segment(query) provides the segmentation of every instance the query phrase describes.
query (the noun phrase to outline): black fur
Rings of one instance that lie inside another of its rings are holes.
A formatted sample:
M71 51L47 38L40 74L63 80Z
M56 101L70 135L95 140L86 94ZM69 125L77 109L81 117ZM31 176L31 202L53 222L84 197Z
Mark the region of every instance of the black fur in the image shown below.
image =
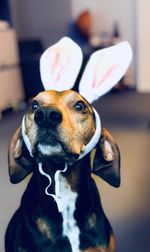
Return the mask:
M35 165L33 175L22 197L21 203L19 208L14 215L7 229L5 242L6 252L20 252L18 251L27 252L52 252L56 251L70 252L72 251L70 243L68 238L63 236L62 231L62 217L58 210L56 202L52 197L45 194L45 189L48 184L48 180L39 173L38 169L38 165ZM80 234L80 249L84 250L90 247L98 247L103 245L107 247L110 237L112 231L109 223L103 212L98 191L94 181L91 177L90 156L88 155L68 168L68 172L63 175L67 177L72 173L73 169L78 169L79 178L77 186L78 197L76 204L76 210L74 215L81 233ZM60 165L45 161L42 169L49 173L53 180L56 169L63 169ZM37 219L44 221L46 223L48 231L48 236L46 231L42 233L37 226ZM49 189L50 193L54 193L54 185L53 183Z

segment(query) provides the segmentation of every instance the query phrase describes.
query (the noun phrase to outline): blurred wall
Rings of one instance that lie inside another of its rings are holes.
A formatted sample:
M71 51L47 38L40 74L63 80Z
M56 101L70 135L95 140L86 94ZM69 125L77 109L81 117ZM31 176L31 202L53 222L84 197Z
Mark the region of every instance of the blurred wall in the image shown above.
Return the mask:
M119 23L122 39L126 39L131 43L133 50L133 58L131 72L132 77L131 78L133 83L137 82L136 81L136 20L135 16L136 10L136 0L128 0L124 1L116 0L73 0L43 0L45 1L37 0L11 0L10 3L11 7L12 17L13 23L17 31L19 38L35 38L40 37L45 47L47 47L55 42L63 36L67 34L67 28L70 21L76 17L83 9L87 8L91 10L93 17L93 31L98 33L105 30L108 31L112 31L113 24L116 20Z
M124 1L116 0L81 0L83 1L77 0L71 0L72 16L73 19L77 17L80 12L84 9L90 9L93 17L93 24L92 31L98 33L105 31L111 32L115 21L118 22L122 39L123 40L127 40L131 43L133 50L134 54L133 63L132 61L133 78L133 82L135 82L136 76L135 78L136 73L135 68L136 70L136 0L128 0Z
M10 1L13 23L17 31L19 38L41 38L42 42L43 42L45 47L46 47L53 43L66 34L67 26L70 21L71 17L71 13L70 0L42 0L44 1L38 0L12 0Z
M150 1L144 0L137 0L137 22L138 26L137 37L137 49L138 53L137 68L137 87L139 91L144 92L150 92L150 30L149 26L150 12Z
M72 10L72 17L75 18L82 10L86 8L91 10L93 17L93 31L94 31L98 33L102 31L112 31L113 25L116 20L119 24L120 29L121 33L123 39L128 39L130 43L134 44L135 38L135 8L135 4L136 0L128 0L124 1L116 0L81 0L83 1L77 0L71 0L72 6L71 4Z

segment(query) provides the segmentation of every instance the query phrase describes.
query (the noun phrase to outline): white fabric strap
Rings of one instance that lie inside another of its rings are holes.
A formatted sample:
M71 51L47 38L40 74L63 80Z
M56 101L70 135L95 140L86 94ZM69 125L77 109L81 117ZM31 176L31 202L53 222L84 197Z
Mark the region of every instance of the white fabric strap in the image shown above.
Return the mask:
M22 122L22 127L21 128L22 132L22 136L25 144L30 154L30 156L34 157L33 156L32 153L31 144L29 139L25 132L25 117L24 115Z
M68 167L67 163L65 163L65 168L62 170L60 170L56 171L55 176L55 193L59 198L59 196L61 193L59 181L59 177L60 173L63 173L67 171Z
M52 181L52 180L49 174L45 173L42 168L42 163L38 163L39 171L43 176L47 177L48 181L49 179L49 184L48 185L45 189L45 194L48 195L52 195L50 194L49 194L48 190L51 185Z
M49 187L51 186L52 180L50 176L50 175L43 171L42 167L42 163L38 163L39 171L43 176L47 177L48 181L49 179L49 183L48 185L45 189L45 194L49 196L52 196L56 202L58 207L59 212L62 212L62 205L60 199L61 201L61 193L60 188L59 177L60 173L63 173L67 171L68 167L67 163L65 163L65 168L62 170L60 170L56 171L55 176L55 194L52 194L48 192Z
M93 151L91 150L95 147L99 140L101 133L101 123L100 118L96 110L93 108L94 113L95 117L96 130L95 133L89 143L87 144L84 152L80 154L79 158L77 159L79 160L81 159L91 151Z

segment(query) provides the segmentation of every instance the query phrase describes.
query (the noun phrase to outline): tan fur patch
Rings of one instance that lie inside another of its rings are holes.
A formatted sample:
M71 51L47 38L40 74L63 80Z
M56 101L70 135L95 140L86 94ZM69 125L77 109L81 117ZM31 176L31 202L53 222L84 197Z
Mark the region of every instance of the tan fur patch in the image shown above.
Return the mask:
M115 252L116 244L116 243L115 239L113 235L111 235L108 248L106 251L107 252Z
M31 114L28 113L25 118L25 133L28 137L30 141L32 147L33 147L37 138L37 126L34 121L34 116L35 115Z
M105 252L103 249L99 248L90 248L88 249L81 252Z
M96 225L97 220L96 216L97 215L93 213L88 219L88 224L90 229L95 227Z
M46 222L46 220L45 222L42 218L38 218L36 221L36 223L38 230L50 240L52 239L51 231L49 227Z

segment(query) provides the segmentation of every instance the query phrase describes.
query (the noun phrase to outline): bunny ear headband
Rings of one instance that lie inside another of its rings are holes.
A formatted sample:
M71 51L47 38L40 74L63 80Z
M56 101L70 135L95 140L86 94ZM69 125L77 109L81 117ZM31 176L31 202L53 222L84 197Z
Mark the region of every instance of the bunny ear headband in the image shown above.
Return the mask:
M83 75L79 84L79 93L91 103L92 102L109 91L124 75L131 61L132 57L132 50L128 42L124 41L116 45L105 49L99 50L92 54L90 58L84 71ZM59 91L70 89L73 87L81 66L83 57L82 52L79 46L68 37L64 37L58 42L54 45L50 47L45 51L41 57L40 62L40 69L41 77L45 90L53 89Z
M79 85L79 93L90 103L97 99L101 96L108 92L124 75L131 61L132 57L132 51L131 46L126 41L105 49L99 50L92 54L87 64L80 82ZM67 37L64 37L59 41L55 44L47 49L42 55L40 59L40 73L44 88L47 90L54 89L52 90L61 91L71 89L74 85L76 79L80 70L82 63L83 56L80 48L74 41ZM101 133L101 125L99 116L95 109L94 110L96 125L96 129L95 133L93 137L87 145L84 153L80 155L79 159L84 156L94 148L98 141ZM32 156L31 150L30 143L25 133L24 119L23 118L22 128L22 132L24 140L29 151Z
M131 61L132 57L132 50L128 42L125 41L114 46L105 49L99 50L92 54L87 64L80 82L79 85L79 93L90 103L97 99L106 93L122 78L126 71ZM45 51L41 57L40 62L40 69L41 77L45 90L53 89L59 91L70 89L74 86L75 81L77 77L82 64L83 55L81 50L79 46L73 41L69 37L64 37L58 42L54 45L50 47ZM94 110L96 121L96 130L95 134L90 142L87 146L85 153L80 155L82 157L89 152L97 143L100 136L101 130L101 125L99 116L95 109Z

